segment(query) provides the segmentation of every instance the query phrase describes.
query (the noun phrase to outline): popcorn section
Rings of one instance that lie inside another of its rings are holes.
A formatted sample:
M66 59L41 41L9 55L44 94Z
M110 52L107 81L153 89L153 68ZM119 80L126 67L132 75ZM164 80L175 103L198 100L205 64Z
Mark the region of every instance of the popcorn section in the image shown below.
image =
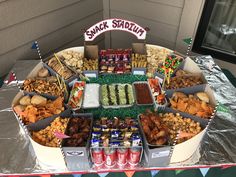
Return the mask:
M20 124L28 134L39 162L49 166L55 166L66 171L85 171L94 170L98 171L122 169L140 169L152 167L167 167L171 164L186 161L197 149L210 121L214 118L217 104L214 98L214 94L196 63L188 57L183 57L176 54L171 50L160 46L147 44L143 41L139 43L133 43L129 49L100 49L95 45L86 45L86 41L92 41L103 32L111 30L120 30L132 33L140 40L145 40L147 31L136 23L120 19L110 19L99 22L84 32L85 46L69 48L54 54L40 62L26 78L20 88L20 92L14 98L12 105L15 115Z

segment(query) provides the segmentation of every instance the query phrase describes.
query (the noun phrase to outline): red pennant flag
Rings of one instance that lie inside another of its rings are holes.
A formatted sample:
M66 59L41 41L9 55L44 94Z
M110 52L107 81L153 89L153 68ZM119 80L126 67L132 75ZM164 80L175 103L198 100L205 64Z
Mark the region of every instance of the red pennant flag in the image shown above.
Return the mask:
M134 175L135 171L125 171L126 176L128 177L132 177Z
M9 79L4 83L9 84L13 81L16 80L15 74L12 72L11 71L9 78Z
M51 175L50 174L46 174L44 175L40 175L40 177L51 177Z
M220 168L222 169L226 169L232 167L232 165L224 165Z

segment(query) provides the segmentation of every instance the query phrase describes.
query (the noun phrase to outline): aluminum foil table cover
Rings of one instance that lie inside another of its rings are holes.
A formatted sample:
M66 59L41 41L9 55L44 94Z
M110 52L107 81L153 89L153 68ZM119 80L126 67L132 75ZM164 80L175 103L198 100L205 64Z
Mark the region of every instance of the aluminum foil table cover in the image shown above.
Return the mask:
M216 115L210 124L208 131L205 135L200 147L196 153L191 158L184 162L177 164L171 164L168 168L185 168L209 165L216 166L236 163L236 106L236 90L221 70L219 66L215 64L211 56L199 56L193 58L203 72L209 84L215 92L215 97L220 104L226 106L229 112L223 112L217 111ZM61 173L64 171L52 167L48 167L38 162L28 138L18 123L11 109L11 103L16 94L19 90L18 87L14 85L4 85L0 90L0 173L8 174L43 173ZM39 62L30 60L19 62L12 68L13 72L16 66L17 68L16 76L21 79L25 78L32 68L34 66ZM32 67L27 68L25 66L27 65Z

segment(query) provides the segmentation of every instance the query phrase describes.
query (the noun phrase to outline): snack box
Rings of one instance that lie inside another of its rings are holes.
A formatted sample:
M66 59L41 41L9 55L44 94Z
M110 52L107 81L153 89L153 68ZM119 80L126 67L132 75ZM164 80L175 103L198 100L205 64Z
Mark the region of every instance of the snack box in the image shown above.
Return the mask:
M190 95L188 94L193 94L193 95L198 92L204 92L208 95L209 99L209 104L214 107L214 111L212 115L213 117L215 114L217 103L217 102L214 95L214 91L211 89L209 85L205 84L203 85L199 85L194 87L194 89L184 88L177 89L175 90L167 90L166 93L167 98L170 99L172 96L174 92L183 92L185 94ZM176 110L179 112L182 112L180 111ZM185 113L189 115L191 114ZM197 117L196 115L195 117Z
M132 50L134 54L136 54L147 55L146 50L146 44L144 43L132 43ZM146 67L132 67L132 74L135 75L146 75L146 69L147 71Z
M66 65L65 66L64 62L61 62L60 58L59 60L62 64L63 66L64 67L72 72L72 76L71 76L67 79L64 78L53 69L48 65L49 60L54 57L54 55L50 55L50 56L44 59L43 61L45 64L45 66L50 72L51 73L59 74L57 75L62 78L62 80L63 78L66 84L67 84L74 80L77 76L77 74ZM56 55L58 56L57 53ZM61 69L61 66L60 67Z
M41 62L39 63L38 63L32 71L27 75L26 79L32 79L37 78L41 79L42 78L38 77L38 73L40 69L44 68L48 69L50 76L55 76L55 78L57 74L54 71L50 70L47 68L46 64L42 62ZM23 83L21 86L21 90L26 94L32 94L36 93L42 96L55 98L58 96L47 94L49 93L38 93L37 91L31 92L25 91L23 87ZM65 90L64 93L64 99L67 100L68 98L68 94L66 94ZM66 84L66 88L68 92L68 88Z
M48 123L47 122L52 120L56 117L60 116L61 114L65 114L69 112L70 112L70 111L67 106L67 105L64 104L64 112L63 110L60 114L56 114L50 117L45 118L34 123L30 123L26 126L28 127L29 125L29 127L36 124L36 125L40 124L38 125L44 124L44 122ZM20 99L24 96L28 95L31 96L38 95L40 94L33 93L29 93L27 94L21 91L22 92L18 92L16 96L14 98L12 102L12 109L14 110L14 105L15 106L19 104ZM14 111L15 115L17 115L16 117L17 117L18 122L19 122L23 125L25 125L21 119L17 114L15 111ZM42 96L44 97L51 100L55 100L56 98L57 97L49 96Z
M166 107L167 108L162 108L158 109L158 113L174 113L174 114L178 113L184 118L189 118L197 122L199 122L202 129L202 131L190 139L187 140L181 143L174 145L175 144L173 141L169 140L169 144L160 146L150 145L147 141L141 124L140 117L138 117L139 124L143 139L144 149L144 165L150 167L164 166L168 166L169 164L181 162L186 160L192 156L193 154L197 149L206 131L206 128L208 124L208 121L203 121L199 119L196 119L196 117L189 115L186 116L185 114L177 112L170 108Z
M85 88L86 82L82 81L75 81L73 84L73 85L70 91L70 95L68 101L68 106L73 110L77 110L81 108L84 95Z
M30 131L38 131L44 129L51 124L56 117L52 118L46 119L44 119L45 121L39 123L41 124L31 124L30 126L26 126L22 124L20 126L23 131L28 135L29 135L29 139L33 148L33 150L37 159L37 160L41 167L50 170L50 167L61 169L64 171L68 171L67 167L65 163L64 157L60 147L50 147L42 145L33 140ZM65 112L59 117L67 117L71 113ZM18 116L14 113L16 117Z
M105 107L106 109L109 108L114 108L115 109L120 108L124 108L133 106L135 102L135 96L134 91L132 88L132 93L131 94L133 97L133 102L129 104L119 105L103 105L103 101L102 90L102 84L100 87L100 101L104 109ZM118 84L106 84L108 85L112 85L112 86L116 85L120 86L118 85L126 85L124 84L120 84L116 83ZM129 83L128 85L130 85Z
M97 63L98 61L98 46L96 45L87 45L84 47L74 47L66 49L63 50L57 53L60 58L62 57L62 53L66 51L73 51L81 53L83 55L83 59L84 61L84 57L90 59L97 59ZM90 77L98 77L98 70L82 70L82 72L85 76ZM81 73L77 71L71 67L67 65L66 64L62 59L61 60L66 66L72 70L77 74L79 74Z
M163 91L162 90L159 79L155 78L154 80L154 78L150 78L149 80L148 78L148 83L151 90L154 102L155 108L156 109L160 107L164 107L167 106L168 103L164 93L162 94L164 97L164 103L162 104L158 103L157 98L158 100L158 95L157 95L158 93L155 92L159 92L159 94ZM157 87L158 91L156 91L155 87L156 89Z
M144 159L143 164L144 162L144 166L151 167L157 167L157 166L161 167L168 166L170 161L171 151L172 148L171 143L168 139L168 145L155 146L157 145L150 145L147 140L144 133L140 119L140 116L138 116L138 121L141 134L143 140L144 154L143 160Z
M197 121L202 125L205 126L203 131L189 140L183 143L179 144L178 144L174 147L173 152L171 159L171 163L176 163L187 160L189 158L190 158L197 149L202 140L203 137L206 132L207 132L206 125L209 124L214 117L216 113L217 102L214 96L214 93L210 86L205 84L206 85L199 85L194 88L194 89L185 88L174 90L177 91L178 91L182 92L186 94L193 94L197 92L203 92L203 91L207 93L210 99L210 106L211 104L214 108L214 110L210 118L211 119L205 119L192 115L188 113L178 111L171 108L165 108L168 110L172 110L172 112L178 112L184 116L184 117L188 117ZM166 91L166 94L168 98L171 98L174 92L174 91ZM184 152L186 153L181 153Z
M173 76L175 76L175 74L179 69L180 71L180 69L190 73L192 74L186 74L186 76L199 76L201 79L203 83L198 85L202 85L207 84L207 82L200 68L199 67L191 58L187 57L175 71L174 70ZM184 88L195 89L193 88L197 86L196 84L195 86L185 87L181 87ZM175 89L166 89L166 87L163 88L166 90L177 90ZM178 77L177 75L176 77Z
M89 113L82 113L80 114L74 114L69 117L72 118L76 118L81 117L85 118L90 119L90 127L89 138L88 138L85 146L83 147L70 147L66 145L67 139L63 139L61 144L61 148L63 152L64 156L67 166L68 170L71 171L87 170L90 169L91 164L90 160L89 147L91 137L93 120L93 115ZM66 129L65 133L66 135L70 126L70 120L69 122Z
M87 83L85 86L85 90L83 100L82 107L83 109L96 108L100 107L100 85L95 83Z
M136 100L136 104L139 106L153 105L154 103L153 97L149 86L148 82L144 81L135 81L137 82L133 82L132 87L133 85L133 90ZM138 102L138 95L136 94L138 94L136 89L135 86L137 84L145 84L148 90L148 95L149 95L151 99L150 103L145 104L141 103Z

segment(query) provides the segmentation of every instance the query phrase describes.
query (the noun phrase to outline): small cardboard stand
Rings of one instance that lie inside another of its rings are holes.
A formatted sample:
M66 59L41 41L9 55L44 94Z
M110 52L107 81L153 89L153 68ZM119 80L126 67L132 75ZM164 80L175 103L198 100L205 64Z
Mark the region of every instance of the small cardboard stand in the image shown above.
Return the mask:
M86 44L85 42L84 51L84 57L88 59L88 60L93 59L93 60L97 60L97 63L99 59L98 52L99 52L98 45L86 45ZM93 78L95 77L96 79L98 76L98 72L99 68L96 69L98 70L85 70L84 69L83 74L88 77Z
M147 58L146 46L146 43L132 43L132 50L134 54L146 55ZM146 69L147 71L146 67L133 67L132 65L132 74L135 75L145 75L146 73Z

